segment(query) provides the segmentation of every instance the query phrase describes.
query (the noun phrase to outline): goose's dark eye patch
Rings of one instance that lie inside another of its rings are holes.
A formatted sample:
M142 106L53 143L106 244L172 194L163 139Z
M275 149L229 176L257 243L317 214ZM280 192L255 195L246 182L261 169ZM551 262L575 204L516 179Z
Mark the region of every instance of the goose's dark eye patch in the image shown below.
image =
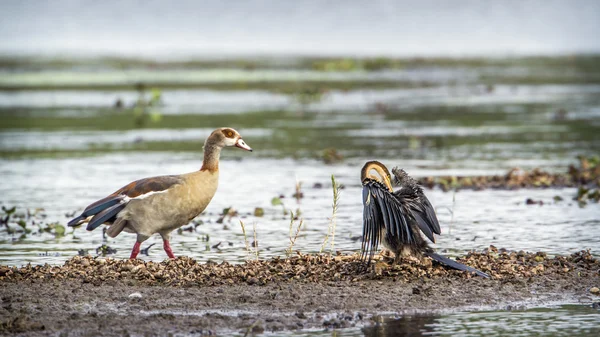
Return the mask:
M228 138L233 138L234 136L234 132L230 129L224 129L226 130L222 130L222 133Z

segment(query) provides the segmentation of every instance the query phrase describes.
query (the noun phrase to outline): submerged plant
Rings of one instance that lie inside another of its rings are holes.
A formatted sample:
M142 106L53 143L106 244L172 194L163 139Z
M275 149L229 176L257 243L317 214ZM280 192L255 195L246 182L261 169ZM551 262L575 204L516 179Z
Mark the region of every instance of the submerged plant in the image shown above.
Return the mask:
M264 209L260 207L255 207L254 211L253 213L255 217L260 217L264 216Z
M338 205L341 185L339 185L335 179L333 174L331 177L333 193L332 216L329 223L327 235L326 236L321 247L320 252L321 253L323 252L328 241L331 240L330 245L330 254L332 254L334 250L336 225Z
M327 148L322 151L322 153L321 157L325 164L331 164L339 162L343 160L344 159L343 155L338 152L337 149L333 148Z
M198 219L199 220L192 220L190 224L188 226L184 227L180 227L177 231L178 234L183 234L183 232L195 232L197 227L203 225L204 222L203 221Z
M42 231L53 234L57 237L61 237L65 235L66 230L64 226L57 222L53 222L55 223L50 223L45 225L44 227L40 226L41 231Z
M46 223L43 219L47 217L42 208L38 208L32 211L32 210L27 209L23 212L16 213L16 207L8 208L3 206L1 210L5 213L0 219L0 224L3 224L6 228L8 234L12 234L21 233L23 238L28 234L35 234L39 235L45 233L53 234L56 238L66 235L66 228L61 223L57 222Z
M31 233L31 231L28 227L27 229L27 225L26 221L22 220L17 221L17 225L19 225L22 229L23 232L27 234Z
M9 221L11 216L15 213L16 209L16 205L11 208L7 208L4 206L2 206L2 210L5 216L5 217L1 219L2 223L5 224Z
M227 217L229 220L230 221L232 217L237 216L238 214L237 210L236 210L232 207L227 208L223 209L222 213L219 218L215 222L220 224L223 223L224 219Z
M577 195L574 198L578 203L580 207L582 207L586 206L588 202L596 202L596 203L600 202L600 189L596 188L596 189L584 187L585 186L580 186L577 191Z
M327 92L327 90L323 88L317 87L305 87L293 93L293 97L296 102L300 105L301 112L304 113L307 109L310 104L317 103L321 101Z
M6 226L7 232L8 234L12 234L16 231L10 227L9 224L11 216L15 213L16 209L16 205L11 208L7 208L4 206L2 206L2 210L4 213L4 217L0 218L0 222Z
M138 95L138 99L133 107L133 111L136 127L144 127L148 122L157 123L161 121L162 115L158 108L162 101L162 92L158 89L153 87L150 91L150 98L146 98L145 86L141 83L137 84Z
M96 248L96 254L104 256L113 254L117 253L117 250L112 248L109 246L105 244L104 244Z
M283 215L287 215L288 213L288 211L285 206L280 197L274 197L273 199L272 197L271 204L274 206L282 205L281 206L283 210Z

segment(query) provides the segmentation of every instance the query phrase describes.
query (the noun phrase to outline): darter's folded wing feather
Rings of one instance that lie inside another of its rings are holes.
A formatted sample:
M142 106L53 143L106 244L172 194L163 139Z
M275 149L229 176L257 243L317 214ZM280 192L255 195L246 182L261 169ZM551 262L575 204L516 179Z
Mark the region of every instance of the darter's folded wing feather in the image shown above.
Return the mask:
M403 241L410 240L410 230L407 224L402 206L384 185L372 180L366 180L363 185L363 203L364 207L363 212L363 250L362 255L364 260L368 257L368 261L370 261L382 239L382 235L393 237L398 237Z

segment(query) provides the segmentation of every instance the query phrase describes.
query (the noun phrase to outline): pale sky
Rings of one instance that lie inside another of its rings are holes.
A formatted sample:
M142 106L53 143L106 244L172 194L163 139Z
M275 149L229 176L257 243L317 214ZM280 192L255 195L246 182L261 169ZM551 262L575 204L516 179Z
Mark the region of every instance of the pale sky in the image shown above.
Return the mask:
M566 1L545 0L451 1L354 1L261 1L257 0L235 1L101 1L93 0L71 1L0 1L0 54L96 55L100 54L167 57L178 56L272 54L428 56L457 56L474 55L497 56L531 54L600 53L600 1L588 0Z

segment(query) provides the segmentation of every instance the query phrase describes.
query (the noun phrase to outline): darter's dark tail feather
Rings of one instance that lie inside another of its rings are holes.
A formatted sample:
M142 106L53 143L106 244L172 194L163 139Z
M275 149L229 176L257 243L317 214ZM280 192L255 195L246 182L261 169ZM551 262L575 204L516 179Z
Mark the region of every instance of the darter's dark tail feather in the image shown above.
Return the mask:
M430 257L434 260L455 269L463 271L472 272L476 273L477 275L485 278L489 278L489 275L478 270L460 263L456 261L438 254L431 252L425 254Z

